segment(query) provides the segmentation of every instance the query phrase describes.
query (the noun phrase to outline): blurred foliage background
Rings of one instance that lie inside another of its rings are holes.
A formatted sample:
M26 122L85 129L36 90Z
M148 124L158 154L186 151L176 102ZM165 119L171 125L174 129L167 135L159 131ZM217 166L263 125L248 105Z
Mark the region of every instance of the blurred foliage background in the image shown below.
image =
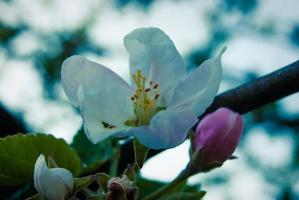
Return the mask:
M114 0L110 1L92 0L81 1L77 0L2 0L0 4L0 136L4 136L18 132L40 132L49 133L62 138L71 143L73 137L81 127L82 123L78 114L67 101L60 83L60 68L64 59L75 54L82 54L90 59L104 64L128 80L128 57L122 45L122 37L136 27L145 26L158 26L170 36L183 56L189 71L193 70L206 59L212 56L224 45L229 47L223 59L224 75L220 92L232 88L297 60L299 55L299 2L295 0L282 1L256 0L239 1L233 0L194 1L188 0ZM190 183L202 182L202 188L209 191L205 199L211 200L224 199L230 200L239 199L270 199L289 200L299 199L299 145L298 141L299 121L299 94L290 96L249 113L245 116L246 128L241 144L236 153L239 159L229 162L214 172L193 177ZM166 181L171 180L183 167L186 162L188 142L179 147L168 151L150 160L143 171L145 177ZM88 146L84 143L81 148L77 141L83 135L77 135L72 145L78 147L80 156L88 163L95 160L87 155L93 152L104 160L114 153L105 151L106 148L90 148L85 152L81 150ZM170 162L173 169L169 170Z

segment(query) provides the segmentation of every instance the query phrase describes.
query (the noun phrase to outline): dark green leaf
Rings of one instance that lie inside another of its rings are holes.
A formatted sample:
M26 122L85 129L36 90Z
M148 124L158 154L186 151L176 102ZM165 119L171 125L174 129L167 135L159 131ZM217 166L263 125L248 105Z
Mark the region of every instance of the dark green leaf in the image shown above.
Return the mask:
M97 195L95 196L91 196L87 197L87 200L105 200L106 199L104 195Z
M146 179L142 177L138 176L136 181L136 185L140 188L139 193L140 198L143 198L148 195L154 192L169 183L164 182ZM180 184L168 193L168 194L175 193L179 191L190 192L197 192L199 187L198 185L194 186L192 185L188 185L184 184L187 182L184 182Z
M158 199L161 200L198 200L203 198L203 197L206 193L207 192L201 191L199 192L194 193L188 192L182 192L170 194L169 196L162 198Z
M37 135L29 134L16 134L18 135L9 136L0 139L0 186L14 186L19 185L26 181L32 180L33 176L34 165L37 158L40 154L44 154L46 157L50 155L53 156L59 167L65 168L71 171L75 177L79 173L81 165L80 160L78 156L74 150L62 139L58 139L50 135L42 134L35 134Z
M98 168L104 164L113 157L114 154L111 140L106 140L96 144L91 143L86 136L83 130L80 130L74 138L72 143L71 145L77 152L82 162L86 167L83 171L93 171L93 169L97 169Z
M141 199L146 196L152 193L158 189L162 187L167 183L159 181L158 181L146 179L142 177L137 177L136 184L140 189L139 192L139 196Z

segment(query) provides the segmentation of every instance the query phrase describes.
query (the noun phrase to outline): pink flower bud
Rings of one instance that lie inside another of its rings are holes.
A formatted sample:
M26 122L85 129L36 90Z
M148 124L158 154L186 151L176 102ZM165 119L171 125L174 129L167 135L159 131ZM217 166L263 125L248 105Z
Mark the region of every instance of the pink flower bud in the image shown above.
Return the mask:
M196 129L194 145L195 150L199 153L200 158L197 164L201 171L208 170L212 168L223 164L223 162L229 158L232 154L238 145L243 128L243 122L242 118L239 114L234 112L227 108L222 107L210 114L203 118L201 122L198 125Z

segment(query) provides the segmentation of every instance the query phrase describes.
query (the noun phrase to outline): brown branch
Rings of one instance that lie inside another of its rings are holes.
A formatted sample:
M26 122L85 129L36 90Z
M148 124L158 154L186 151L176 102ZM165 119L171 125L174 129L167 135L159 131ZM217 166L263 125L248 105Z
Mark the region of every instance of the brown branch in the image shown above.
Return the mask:
M212 104L200 118L201 118L207 114L214 111L220 107L227 107L239 113L243 114L256 109L267 104L278 100L291 94L295 93L299 91L299 60L278 70L237 87L221 94L215 97L214 101ZM119 165L119 172L122 172L128 163L134 163L134 153L133 149L132 142L128 142L122 146L121 159ZM149 158L164 150L157 151L151 150L149 153L148 158Z
M295 93L299 91L299 60L278 70L237 87L221 94L215 97L214 101L204 114L203 116L208 113L215 111L218 107L227 107L242 114L246 113L253 110L272 102L276 101L291 94Z

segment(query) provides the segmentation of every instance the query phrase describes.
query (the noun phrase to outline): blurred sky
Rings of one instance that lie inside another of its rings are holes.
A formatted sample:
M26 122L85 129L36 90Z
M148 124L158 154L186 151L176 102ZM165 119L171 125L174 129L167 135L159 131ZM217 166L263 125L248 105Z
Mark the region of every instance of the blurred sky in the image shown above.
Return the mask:
M221 5L217 0L206 1L202 0L195 1L185 0L178 1L162 0L156 0L145 10L134 4L129 4L121 9L116 9L113 1L77 0L13 0L0 2L0 18L2 22L11 26L26 24L30 27L11 41L10 48L19 56L13 57L8 55L6 46L0 46L0 101L14 112L22 115L34 132L41 132L50 133L63 138L70 142L73 136L81 126L81 119L68 102L60 84L55 85L56 91L63 100L58 102L54 100L44 98L42 79L33 62L30 55L37 52L46 52L49 48L47 40L42 40L39 34L46 36L60 32L75 30L83 24L88 24L88 38L94 43L103 46L109 50L105 54L101 55L89 52L83 53L87 58L103 64L110 68L129 81L128 64L128 56L122 44L123 36L135 28L145 26L156 26L165 31L172 39L180 53L185 57L192 51L205 44L211 33L211 28L206 16ZM225 199L230 200L245 199L275 199L282 190L281 186L287 187L290 182L299 195L298 171L291 170L295 145L292 130L287 128L279 129L280 133L273 136L269 135L270 128L266 125L254 125L242 140L242 147L236 153L239 159L227 162L223 167L211 173L197 176L191 179L192 184L202 180L202 188L208 191L206 199L211 200ZM228 28L233 23L235 28L231 37L218 46L229 46L223 58L224 77L232 76L237 77L236 81L222 83L220 92L238 85L244 82L246 73L253 72L259 76L273 71L298 59L299 55L299 48L288 39L288 35L295 24L299 24L299 0L259 0L255 10L245 18L236 11L222 17L222 21ZM149 161L144 167L142 174L148 177L161 180L172 180L188 161L188 140L180 146L167 151ZM298 93L279 101L281 114L290 116L299 114ZM272 170L284 177L270 174ZM265 33L261 34L261 29L265 29ZM246 120L250 120L250 116L246 116ZM252 162L257 159L258 164Z

